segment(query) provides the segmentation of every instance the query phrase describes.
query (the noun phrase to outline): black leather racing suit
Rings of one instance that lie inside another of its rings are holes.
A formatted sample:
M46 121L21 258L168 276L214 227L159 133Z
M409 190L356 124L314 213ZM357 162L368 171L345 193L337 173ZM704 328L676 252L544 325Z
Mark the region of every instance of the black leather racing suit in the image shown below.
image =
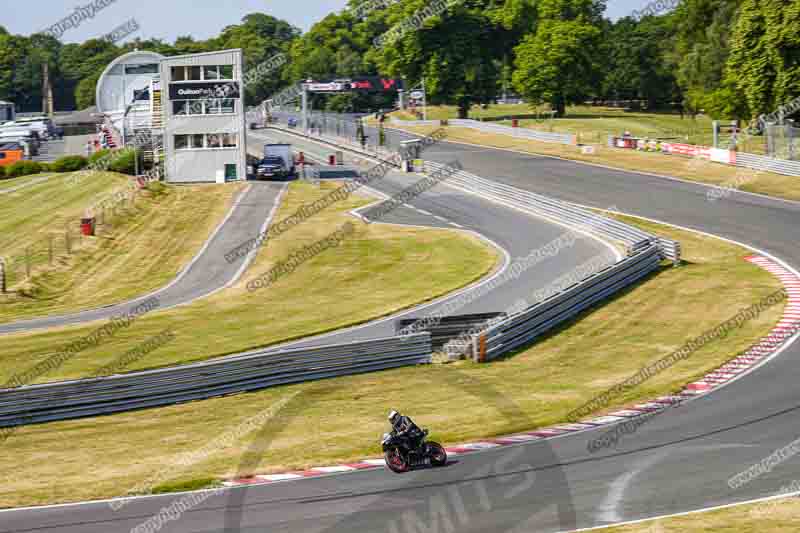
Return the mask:
M413 450L419 447L424 436L423 432L409 417L400 415L392 422L393 430L397 436L405 439L408 444L409 449Z

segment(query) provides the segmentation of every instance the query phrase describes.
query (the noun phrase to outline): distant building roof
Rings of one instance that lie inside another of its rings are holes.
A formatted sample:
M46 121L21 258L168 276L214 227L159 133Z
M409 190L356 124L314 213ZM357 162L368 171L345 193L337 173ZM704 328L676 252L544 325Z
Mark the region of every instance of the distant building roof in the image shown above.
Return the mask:
M103 117L98 114L96 106L92 106L83 110L77 111L67 115L55 116L53 122L60 125L69 124L95 124L103 122Z

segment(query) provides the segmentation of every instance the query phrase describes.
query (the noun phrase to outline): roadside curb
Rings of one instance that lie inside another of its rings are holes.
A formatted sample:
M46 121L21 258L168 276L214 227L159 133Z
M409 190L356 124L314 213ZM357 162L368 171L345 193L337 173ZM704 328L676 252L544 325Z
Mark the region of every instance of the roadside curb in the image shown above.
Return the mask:
M700 379L685 386L681 392L675 395L662 396L650 401L619 409L606 415L589 418L576 423L565 423L511 435L491 438L444 448L450 458L500 447L516 445L537 440L548 439L611 425L693 399L720 388L737 379L774 356L784 345L800 331L800 277L771 259L758 255L750 255L743 259L764 269L780 280L788 294L787 303L781 318L771 331L738 356L710 372ZM354 472L362 470L384 468L384 459L369 458L358 461L336 465L314 467L304 470L297 470L226 480L222 484L227 487L267 484Z

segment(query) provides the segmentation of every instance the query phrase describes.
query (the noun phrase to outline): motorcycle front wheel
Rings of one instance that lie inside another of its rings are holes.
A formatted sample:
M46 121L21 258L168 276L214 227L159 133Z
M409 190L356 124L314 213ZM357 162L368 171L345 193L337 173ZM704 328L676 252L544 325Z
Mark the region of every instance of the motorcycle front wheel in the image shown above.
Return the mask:
M409 464L407 460L398 448L393 448L386 451L384 455L386 464L389 469L396 473L403 473L409 470Z
M428 444L431 461L432 465L437 466L444 466L447 462L447 455L445 449L439 444L435 442L429 442Z

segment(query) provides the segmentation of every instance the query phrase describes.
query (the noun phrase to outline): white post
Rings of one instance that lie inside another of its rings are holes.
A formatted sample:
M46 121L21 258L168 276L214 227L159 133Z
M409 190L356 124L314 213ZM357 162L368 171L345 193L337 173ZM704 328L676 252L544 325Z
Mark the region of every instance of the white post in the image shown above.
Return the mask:
M423 120L427 121L427 92L425 86L425 84L424 75L422 79L423 101Z
M302 126L303 134L306 135L308 134L308 93L307 86L303 83L302 102Z

